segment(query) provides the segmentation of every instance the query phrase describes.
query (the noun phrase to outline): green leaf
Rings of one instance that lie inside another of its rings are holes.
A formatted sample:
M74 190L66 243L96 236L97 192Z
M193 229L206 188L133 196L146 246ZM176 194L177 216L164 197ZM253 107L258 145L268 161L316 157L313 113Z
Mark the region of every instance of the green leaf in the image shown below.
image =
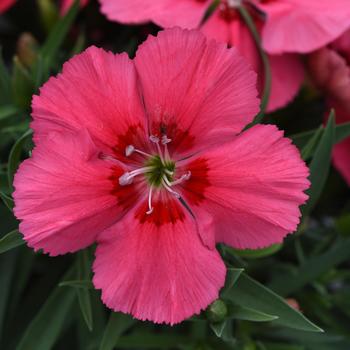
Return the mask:
M121 313L116 313L112 312L105 330L101 343L99 350L113 350L117 344L119 337L133 325L137 322L129 316Z
M308 141L306 145L302 148L301 153L303 160L307 160L311 158L314 153L318 143L323 133L323 128L321 125Z
M281 244L274 244L266 248L253 250L249 249L240 250L236 249L233 249L234 252L242 258L253 259L261 258L270 256L282 249L283 245Z
M16 55L13 60L12 88L14 101L17 105L24 109L28 109L30 106L31 99L34 92L34 84L29 71L23 65L20 61Z
M333 247L323 254L318 256L313 257L307 260L292 274L288 274L286 273L277 277L268 285L278 293L286 296L299 290L307 284L312 282L335 266L350 259L350 239L346 240L340 239Z
M233 324L232 320L227 320L219 323L212 323L211 322L210 327L218 338L231 345L233 345L236 341L233 334Z
M237 305L270 315L274 315L279 318L272 323L283 326L306 331L317 332L322 332L321 329L310 321L302 314L290 306L289 306L287 302L274 292L248 276L244 273L242 273L236 284L226 296L231 302Z
M8 209L12 212L12 210L14 206L14 202L12 198L6 194L4 192L0 191L0 196L2 200Z
M91 302L91 298L89 289L83 288L77 288L76 291L77 291L80 308L84 319L89 330L92 331L93 327L93 322ZM90 265L88 257L88 250L83 250L77 254L77 260L78 269L77 267L78 275L79 280L87 280L90 276Z
M72 280L70 281L66 281L59 283L59 286L62 287L66 287L66 286L70 287L86 289L93 289L94 287L91 281L89 280Z
M303 208L304 215L309 214L317 202L322 192L324 186L327 180L330 168L331 162L331 158L334 141L335 129L335 123L334 112L332 111L329 118L327 125L320 141L317 147L313 158L310 165L310 178L311 186L307 193L309 195L309 199L307 203Z
M19 163L21 159L22 150L25 143L32 134L32 130L28 130L18 139L12 148L9 156L8 163L8 180L9 186L12 190L13 188L13 181L14 175L18 167Z
M72 317L69 314L74 302L76 296L73 289L55 287L54 290L27 328L16 350L27 350L31 349L40 350L45 350L52 349L57 340L64 325L68 317ZM74 275L75 269L71 267L65 275L64 279L71 279Z
M7 69L3 60L2 49L0 46L0 92L1 90L0 97L0 102L3 103L10 103L12 98L11 99L12 94L11 87L11 80Z
M306 146L306 145L313 136L318 132L319 128L310 131L304 132L290 136L290 137L293 141L294 144L300 149L301 149ZM344 123L336 125L335 130L335 137L334 141L336 145L338 143L350 136L350 122L346 122L348 123ZM324 128L322 128L322 135L324 131Z
M264 87L262 96L261 100L260 111L253 122L248 127L256 124L261 122L265 114L269 101L271 89L271 69L269 59L267 53L264 51L259 33L254 21L249 12L244 6L239 6L238 10L242 18L250 32L255 42L256 47L259 53L264 70Z
M57 22L50 33L46 41L42 47L39 53L39 58L33 70L34 78L37 87L41 85L47 78L57 56L58 51L62 44L78 13L79 7L79 1L75 1L68 11L65 16L61 17Z
M244 269L231 268L227 268L225 284L221 292L222 295L225 296L225 293L229 292L231 288L232 288L239 278Z
M18 230L14 230L7 234L3 237L0 240L0 254L1 254L19 246L23 245L25 243L21 235Z
M12 105L5 105L0 107L0 120L6 119L15 115L18 113L18 108Z
M216 336L220 338L221 338L222 335L225 329L227 322L227 320L217 323L210 323L210 327L213 331Z
M267 322L272 321L278 319L278 316L272 315L259 311L249 308L237 305L233 305L230 309L230 317L234 318L235 319L251 321L256 322Z

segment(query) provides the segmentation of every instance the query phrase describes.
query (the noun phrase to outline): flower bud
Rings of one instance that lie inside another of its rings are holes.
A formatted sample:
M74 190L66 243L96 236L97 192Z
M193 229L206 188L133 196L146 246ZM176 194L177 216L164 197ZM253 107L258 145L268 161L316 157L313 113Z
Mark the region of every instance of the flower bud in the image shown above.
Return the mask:
M226 317L228 313L228 309L227 306L223 300L219 299L218 299L209 305L206 311L206 315L209 321L215 323L222 322Z

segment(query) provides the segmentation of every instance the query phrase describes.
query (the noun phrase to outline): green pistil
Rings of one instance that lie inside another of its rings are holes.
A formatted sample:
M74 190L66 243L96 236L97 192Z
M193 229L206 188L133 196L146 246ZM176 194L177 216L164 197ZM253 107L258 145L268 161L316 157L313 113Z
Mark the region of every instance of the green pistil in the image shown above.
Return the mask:
M151 186L160 187L162 183L162 179L164 175L166 176L170 183L171 182L173 181L173 175L170 175L169 172L174 172L175 168L175 164L173 161L169 161L165 160L163 165L161 158L158 155L151 158L146 162L145 166L147 167L151 167L154 169L145 174L147 179L149 182Z

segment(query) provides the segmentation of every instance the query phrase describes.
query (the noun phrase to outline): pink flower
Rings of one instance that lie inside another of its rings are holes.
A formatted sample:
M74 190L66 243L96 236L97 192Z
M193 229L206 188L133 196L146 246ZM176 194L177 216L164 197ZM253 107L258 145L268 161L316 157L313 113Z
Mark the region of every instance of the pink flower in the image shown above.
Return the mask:
M310 54L307 60L309 72L313 81L317 87L321 89L326 96L329 108L335 108L337 123L344 123L350 121L350 31L347 31L344 35L328 46L320 49ZM333 162L335 166L350 186L350 138L349 138L335 146L333 154Z
M308 197L302 192L309 186L308 171L295 146L273 125L259 125L242 132L243 128L252 121L258 110L256 76L234 49L228 49L222 44L206 40L202 33L175 28L158 33L157 37L150 37L139 49L133 62L126 54L117 55L92 47L65 63L62 74L49 80L33 100L33 123L35 147L31 158L22 164L15 178L15 215L21 220L20 229L29 246L56 255L83 249L97 240L96 259L93 266L95 287L102 290L103 303L114 310L130 313L138 319L174 324L200 311L217 298L225 278L225 266L215 248L215 243L223 242L237 248L258 248L282 241L286 234L295 230L299 222L299 207Z
M253 41L235 8L243 2L250 9L258 27L260 27L264 48L271 54L270 58L272 74L272 85L268 111L272 111L285 106L296 96L304 79L304 72L300 57L294 54L309 52L321 47L335 39L350 26L350 5L348 0L221 0L221 3L213 14L202 27L203 32L209 37L238 47L240 51L250 62L260 78L259 85L262 91L263 70ZM198 28L206 12L213 0L101 0L101 10L109 19L124 23L137 23L151 21L164 28L179 26L186 28Z
M0 0L0 13L2 13L9 9L15 2L15 0Z

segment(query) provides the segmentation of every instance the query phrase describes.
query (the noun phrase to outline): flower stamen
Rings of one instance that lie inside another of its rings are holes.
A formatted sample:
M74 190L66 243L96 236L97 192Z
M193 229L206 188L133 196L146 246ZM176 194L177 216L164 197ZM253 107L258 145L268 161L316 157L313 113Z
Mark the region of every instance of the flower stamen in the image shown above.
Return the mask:
M126 172L121 176L119 178L119 183L121 186L125 186L131 184L133 181L134 177L139 175L147 173L153 170L153 167L149 166L150 167L143 167L130 172Z
M150 186L150 188L148 198L148 204L149 210L145 213L148 215L150 215L153 211L154 209L152 205L152 200L153 186Z

